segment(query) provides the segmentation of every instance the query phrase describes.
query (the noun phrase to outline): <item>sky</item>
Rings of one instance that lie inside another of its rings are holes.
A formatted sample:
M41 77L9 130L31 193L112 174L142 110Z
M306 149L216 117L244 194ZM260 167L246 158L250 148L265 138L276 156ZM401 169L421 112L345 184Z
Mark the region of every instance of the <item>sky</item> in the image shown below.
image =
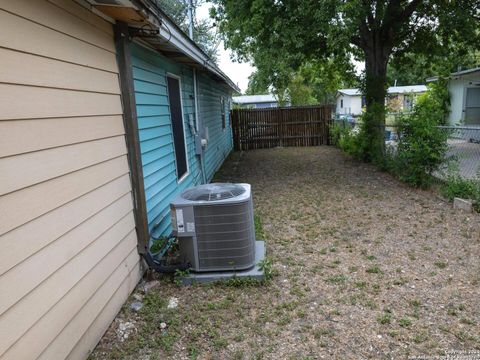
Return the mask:
M218 51L219 55L219 59L218 64L221 70L241 89L242 93L247 89L248 85L248 78L254 70L254 67L249 63L241 63L235 62L230 59L231 50L225 50L223 42L219 46ZM198 19L209 18L209 9L212 5L207 2L201 5L196 11L196 15Z

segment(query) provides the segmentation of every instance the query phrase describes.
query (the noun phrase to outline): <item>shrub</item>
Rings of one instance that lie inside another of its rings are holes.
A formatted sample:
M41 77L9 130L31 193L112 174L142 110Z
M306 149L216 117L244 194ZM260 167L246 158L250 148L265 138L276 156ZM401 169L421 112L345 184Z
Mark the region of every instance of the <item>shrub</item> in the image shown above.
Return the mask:
M461 177L457 174L450 174L442 185L440 189L441 193L449 200L452 201L456 197L472 200L474 209L478 212L480 212L480 178L478 177L475 179L465 179Z
M364 160L364 144L362 131L352 127L349 123L343 122L339 122L341 123L336 123L331 126L331 132L332 140L333 144L339 147L343 151L359 160Z
M431 183L433 179L433 173L448 162L446 159L448 132L437 127L443 115L441 111L436 111L432 108L436 103L427 95L420 98L412 114L400 116L396 124L399 137L398 145L395 154L391 154L389 164L392 171L403 181L413 186L420 187L428 187Z

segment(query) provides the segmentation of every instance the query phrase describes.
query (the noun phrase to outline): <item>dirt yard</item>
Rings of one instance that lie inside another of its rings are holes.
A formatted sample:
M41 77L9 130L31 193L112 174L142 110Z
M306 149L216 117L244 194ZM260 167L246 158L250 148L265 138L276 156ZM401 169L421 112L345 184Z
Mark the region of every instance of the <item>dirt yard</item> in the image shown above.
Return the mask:
M233 154L218 176L217 180L252 183L255 209L262 222L268 257L272 260L275 275L268 285L240 284L182 287L165 278L142 298L139 291L136 296L145 306L137 313L129 308L133 298L126 305L93 354L92 359L243 359L402 359L421 355L438 356L457 349L480 357L480 215L458 213L433 193L412 189L370 166L350 160L333 147L260 150ZM125 332L130 335L122 342L118 337Z

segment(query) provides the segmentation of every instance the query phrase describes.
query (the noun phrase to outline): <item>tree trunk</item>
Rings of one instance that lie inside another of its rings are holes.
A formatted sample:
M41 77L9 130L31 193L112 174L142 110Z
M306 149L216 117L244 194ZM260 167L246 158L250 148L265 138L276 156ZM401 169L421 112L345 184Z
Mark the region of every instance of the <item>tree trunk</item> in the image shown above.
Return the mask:
M365 54L365 89L366 111L364 120L367 142L366 160L377 162L383 162L385 149L384 132L385 134L385 100L387 93L387 66L390 53L389 47L384 45L373 33L369 42L369 46L364 50Z

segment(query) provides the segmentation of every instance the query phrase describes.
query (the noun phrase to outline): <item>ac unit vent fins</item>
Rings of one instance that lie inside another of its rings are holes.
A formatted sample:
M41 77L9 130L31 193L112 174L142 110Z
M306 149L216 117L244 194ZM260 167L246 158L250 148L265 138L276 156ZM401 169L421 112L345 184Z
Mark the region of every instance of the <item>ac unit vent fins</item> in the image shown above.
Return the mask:
M236 197L243 194L245 192L245 188L236 184L218 183L213 183L199 186L185 191L181 195L184 199L192 201L215 201L228 199Z

